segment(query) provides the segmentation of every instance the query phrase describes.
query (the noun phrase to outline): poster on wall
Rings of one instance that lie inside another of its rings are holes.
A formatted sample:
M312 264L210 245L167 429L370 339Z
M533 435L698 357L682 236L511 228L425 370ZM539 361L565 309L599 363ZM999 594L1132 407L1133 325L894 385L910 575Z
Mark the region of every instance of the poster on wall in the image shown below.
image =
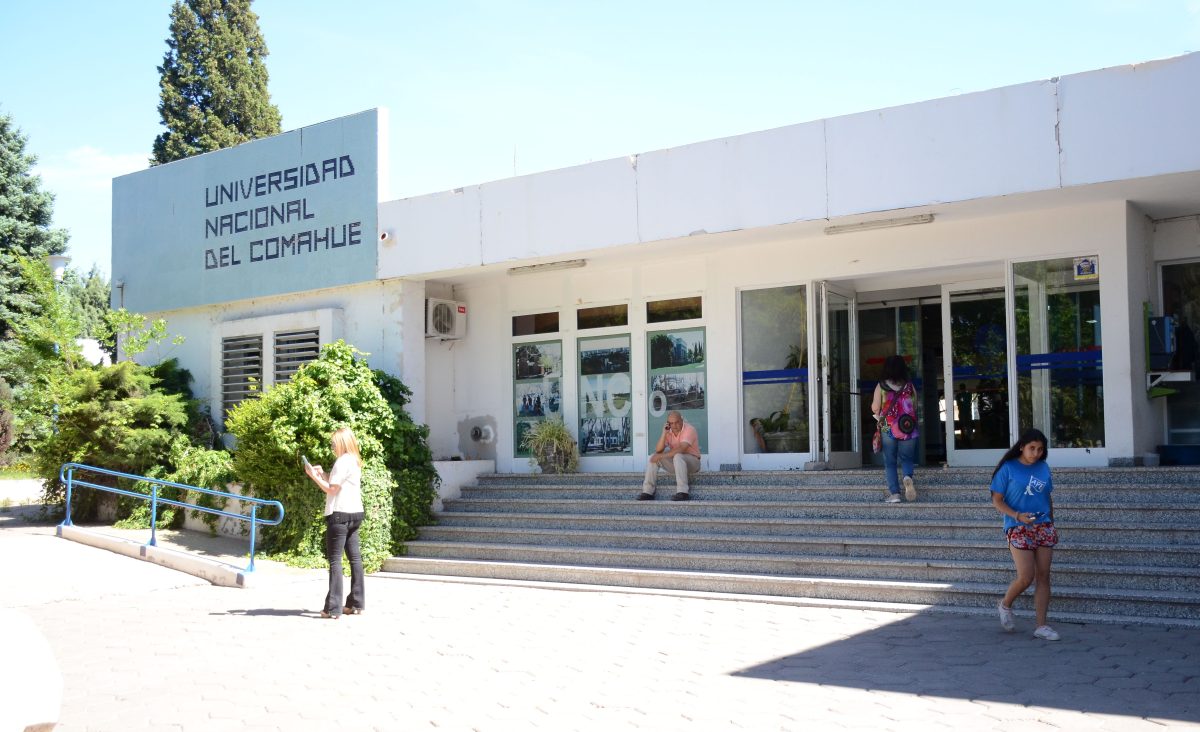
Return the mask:
M649 399L648 404L648 451L652 451L666 423L666 416L669 411L679 411L685 420L697 430L702 453L709 453L707 425L706 342L704 327L647 333Z
M579 451L582 456L632 455L630 340L628 335L579 339Z
M524 434L535 424L548 418L561 418L561 408L562 350L561 341L513 344L514 407L514 456L527 457L530 452L521 445Z

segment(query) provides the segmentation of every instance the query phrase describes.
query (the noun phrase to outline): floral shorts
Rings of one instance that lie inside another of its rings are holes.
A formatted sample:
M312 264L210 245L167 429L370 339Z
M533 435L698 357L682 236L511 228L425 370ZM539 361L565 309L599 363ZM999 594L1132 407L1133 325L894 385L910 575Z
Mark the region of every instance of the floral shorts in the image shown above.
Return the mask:
M1034 550L1040 547L1054 547L1058 542L1058 535L1052 522L1031 525L1022 525L1008 529L1007 534L1010 546L1020 550Z

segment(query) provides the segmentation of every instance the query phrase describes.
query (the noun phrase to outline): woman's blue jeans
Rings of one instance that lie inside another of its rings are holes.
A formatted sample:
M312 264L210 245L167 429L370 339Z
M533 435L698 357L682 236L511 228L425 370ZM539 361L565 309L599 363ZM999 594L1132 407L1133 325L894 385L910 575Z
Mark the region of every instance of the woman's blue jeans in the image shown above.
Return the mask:
M918 439L914 437L906 440L899 440L893 437L889 429L882 432L882 452L884 457L885 471L889 493L899 494L901 489L897 471L897 462L899 461L903 475L909 477L913 475L916 450Z
M325 517L326 527L325 545L327 559L329 563L329 588L323 610L330 615L341 615L344 606L363 610L365 606L364 587L364 575L359 536L359 530L364 519L364 512L348 513L336 511ZM342 557L344 552L349 558L351 570L351 592L343 604L343 580Z

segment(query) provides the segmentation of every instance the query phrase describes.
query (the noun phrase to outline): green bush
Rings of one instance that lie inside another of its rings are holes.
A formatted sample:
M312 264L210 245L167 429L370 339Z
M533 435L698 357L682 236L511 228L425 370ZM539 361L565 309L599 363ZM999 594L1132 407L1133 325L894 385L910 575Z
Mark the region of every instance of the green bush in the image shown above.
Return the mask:
M411 392L398 378L376 369L374 375L381 394L388 403L396 422L395 432L392 439L384 443L386 464L399 486L393 493L393 515L391 536L394 552L399 553L404 542L416 537L416 527L430 524L433 520L432 506L437 494L438 477L433 464L432 452L428 446L429 427L415 423L404 407L410 400Z
M377 571L385 558L395 552L397 537L411 538L412 522L427 521L436 479L422 429L412 423L402 409L409 393L399 381L372 371L354 347L341 341L323 346L319 359L303 366L288 383L276 385L258 398L245 401L230 411L225 427L238 439L233 456L234 473L256 496L281 501L287 510L283 524L263 531L263 548L300 565L319 566L323 563L324 495L302 472L300 454L329 470L334 458L328 439L335 429L348 425L356 434L364 461L362 488L366 518L361 534L366 571Z
M57 428L38 443L34 452L33 469L44 480L43 497L47 503L62 504L65 498L65 486L57 479L61 464L75 462L137 475L161 476L170 466L164 464L174 438L182 432L188 421L185 400L178 394L166 394L156 387L156 380L146 368L127 361L109 367L80 369L66 375L57 396L58 409ZM95 511L100 491L84 490L75 493L72 511L79 519L87 519ZM141 501L125 498L121 503L126 514ZM91 482L116 486L116 479L102 478ZM127 490L135 486L121 485Z

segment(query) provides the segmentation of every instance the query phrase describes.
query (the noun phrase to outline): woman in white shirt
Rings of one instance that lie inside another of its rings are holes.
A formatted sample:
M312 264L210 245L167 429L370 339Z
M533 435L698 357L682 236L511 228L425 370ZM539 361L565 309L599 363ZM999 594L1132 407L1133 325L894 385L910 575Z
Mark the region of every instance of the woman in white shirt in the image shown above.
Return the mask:
M362 459L356 438L350 428L340 428L331 435L331 445L336 459L331 471L327 475L320 465L308 465L305 469L307 474L326 495L324 516L326 524L325 549L329 567L329 587L321 617L335 619L343 614L361 614L365 606L363 567L359 536L359 530L364 518L361 490ZM349 559L351 568L351 590L343 604L343 582L342 559L343 550Z

